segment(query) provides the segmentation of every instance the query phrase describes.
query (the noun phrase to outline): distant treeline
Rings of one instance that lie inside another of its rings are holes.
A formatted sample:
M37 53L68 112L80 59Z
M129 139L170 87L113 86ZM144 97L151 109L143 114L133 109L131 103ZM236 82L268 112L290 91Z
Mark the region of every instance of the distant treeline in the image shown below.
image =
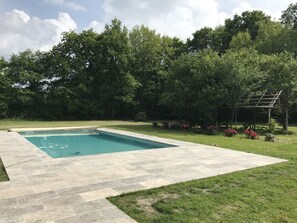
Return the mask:
M282 90L286 98L286 105L290 110L290 119L296 121L297 105L297 4L291 4L283 13L279 21L274 21L262 11L248 11L226 20L224 24L214 29L206 27L197 31L185 42L178 39L160 35L144 26L138 26L129 31L116 19L106 26L104 32L100 33L89 30L80 33L72 32L64 33L60 42L48 52L33 52L29 50L14 55L7 61L0 57L0 118L44 119L49 120L90 119L112 118L110 119L131 118L138 112L146 112L150 118L170 119L175 118L188 121L192 123L204 124L230 120L232 106L242 98L261 92Z

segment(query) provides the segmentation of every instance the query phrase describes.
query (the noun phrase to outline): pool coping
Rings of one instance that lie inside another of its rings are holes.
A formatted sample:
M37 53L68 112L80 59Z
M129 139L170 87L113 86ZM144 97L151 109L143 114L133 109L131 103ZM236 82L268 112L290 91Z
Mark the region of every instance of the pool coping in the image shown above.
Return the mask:
M165 143L166 138L164 138L161 142L160 138L156 137L155 139L151 139L152 137L148 138L144 138L143 135L133 136L131 136L131 133L121 131L116 132L112 129L113 130L106 128L98 128L88 127L86 128L82 127L79 127L75 128L63 128L65 129L57 128L27 128L15 129L13 130L18 130L12 132L16 132L23 137L27 141L33 145L45 155L50 158L55 159L59 159L64 158L66 159L74 157L81 157L98 155L103 154L111 154L109 153L98 153L90 154L75 156L53 157L43 150L27 139L27 135L22 135L18 133L21 132L32 131L39 132L48 131L63 130L68 131L66 130L71 130L96 129L94 130L101 132L99 131L112 135L117 135L127 137L133 139L138 139L154 143L166 144L168 146L164 147L156 148L143 149L143 150L147 150L154 149L154 150L161 149L168 149L181 146L190 145L186 142L180 141L171 140L170 143ZM81 135L89 135L88 133L84 133L84 134L77 133L70 136ZM115 153L132 152L129 150L126 151L124 151L112 152ZM141 151L141 149L137 150L131 150L134 151ZM37 137L43 136L41 135L37 135ZM69 136L68 134L65 136ZM65 134L60 134L63 135ZM46 136L48 135L43 135Z
M97 126L75 126L73 127L54 127L38 128L39 127L33 128L11 128L6 131L11 132L16 132L33 131L43 131L60 130L71 130L88 129L96 129L99 127Z
M58 223L73 222L91 222L95 215L102 222L136 222L109 202L106 198L124 193L153 188L188 181L269 165L287 161L282 159L205 145L147 135L119 130L103 128L99 130L164 143L176 145L175 147L132 151L61 158L57 159L49 156L16 132L0 132L0 155L11 181L0 183L0 213L4 213L3 222L31 222L38 221L42 222L51 221Z

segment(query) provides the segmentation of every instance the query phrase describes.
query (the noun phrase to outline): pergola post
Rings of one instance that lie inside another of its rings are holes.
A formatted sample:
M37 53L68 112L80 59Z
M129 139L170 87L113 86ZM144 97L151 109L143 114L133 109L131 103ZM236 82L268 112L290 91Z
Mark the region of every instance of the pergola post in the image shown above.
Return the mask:
M284 129L287 134L288 132L288 121L289 117L288 112L288 108L286 108L285 111L285 127L284 125L285 128Z
M282 91L277 91L279 92L273 93L266 92L260 95L256 95L243 99L236 104L235 108L238 109L240 108L251 109L253 113L253 117L251 117L252 121L252 125L251 128L254 128L256 123L256 115L255 110L258 109L265 109L265 112L268 111L268 124L271 123L271 115L272 109L279 108L281 108L282 112L283 128L286 133L288 132L288 108L285 107L283 103L280 102L280 97L282 93ZM233 111L232 116L232 117L235 115Z

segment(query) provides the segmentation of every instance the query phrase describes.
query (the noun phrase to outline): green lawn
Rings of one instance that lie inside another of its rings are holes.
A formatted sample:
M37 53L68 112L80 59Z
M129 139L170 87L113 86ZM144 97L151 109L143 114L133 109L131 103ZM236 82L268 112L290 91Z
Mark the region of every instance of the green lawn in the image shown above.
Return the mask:
M1 181L5 181L9 180L3 165L1 158L0 159L0 183Z
M297 222L297 134L291 135L277 135L277 142L273 143L268 142L264 142L263 137L258 140L249 140L241 135L231 138L220 136L211 136L196 134L189 132L164 130L152 128L150 123L139 123L120 121L93 121L71 122L32 122L0 120L0 128L5 129L13 127L61 126L94 125L119 129L163 137L211 145L215 145L226 148L288 159L289 162L228 174L221 176L188 182L155 189L127 194L111 198L109 200L139 222L157 223L162 222L182 222L186 223L199 222L251 222L255 223L274 222ZM297 133L297 127L289 129Z
M140 125L144 123L129 122L125 121L99 121L95 120L91 121L35 121L15 120L10 120L4 119L6 120L0 120L0 130L6 130L10 128L24 128L29 127L27 128L40 127L63 127L84 126L99 126L103 127L103 126L124 125Z
M161 188L137 192L119 196L108 199L113 203L139 222L145 222L149 223L154 222L182 222L186 223L197 222L234 222L238 223L243 222L264 222L297 222L297 135L277 135L277 142L273 143L265 142L262 137L258 140L249 140L242 136L237 136L234 138L229 138L222 136L213 136L199 135L187 132L178 132L159 129L152 129L151 126L114 126L120 129L175 139L212 145L216 145L227 148L288 159L289 162L254 169L190 182L177 184ZM289 130L297 132L296 127Z

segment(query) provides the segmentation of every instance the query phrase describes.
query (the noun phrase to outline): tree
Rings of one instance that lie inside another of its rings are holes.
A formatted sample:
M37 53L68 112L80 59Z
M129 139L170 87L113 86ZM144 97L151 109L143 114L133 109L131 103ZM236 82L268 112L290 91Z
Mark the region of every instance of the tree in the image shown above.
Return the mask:
M287 25L292 28L297 29L297 3L293 4L294 3L291 3L286 10L282 11L282 14L280 19L281 23Z
M235 36L233 37L230 43L230 49L235 49L248 48L252 47L253 42L252 42L250 34L247 32L240 32Z
M224 105L228 108L232 108L236 104L243 98L247 98L248 96L256 94L264 90L260 87L263 80L264 75L259 66L260 56L256 50L247 48L240 48L242 49L228 50L221 58L219 71L221 76L225 77L223 81L221 86L227 91L227 96L224 101Z
M47 99L46 101L48 109L52 112L48 112L51 119L62 118L61 115L69 119L84 118L94 118L96 114L96 101L93 90L94 86L94 80L97 72L95 68L95 49L97 42L98 34L97 34L91 30L87 30L80 33L70 32L63 34L61 42L57 45L47 54L47 58L43 62L46 66L45 74L48 81L47 92Z
M263 75L263 81L261 84L261 88L270 91L278 91L282 90L283 94L286 98L286 102L288 107L290 107L297 104L297 61L292 53L286 52L282 52L282 53L270 55L263 55L259 65L261 69L265 75Z
M220 54L224 52L226 50L226 46L222 45L225 43L223 41L225 33L225 27L221 26L220 26L215 29L209 28L210 27L205 27L195 32L192 39L188 39L187 42L188 50L191 52L197 52L204 49L211 49L216 51L220 53Z
M213 29L209 27L205 27L197 31L193 34L193 38L192 40L188 39L187 42L188 46L190 51L197 51L197 52L204 49L212 49L213 47L214 36L213 33Z
M128 35L128 30L122 26L120 20L114 19L110 25L106 25L105 30L99 37L96 47L100 53L96 53L96 60L97 66L100 72L98 78L97 97L100 97L100 106L102 109L103 115L114 118L126 109L131 109L134 105L135 91L140 85L136 78L129 73L130 59L130 49Z
M186 45L183 41L176 37L175 36L170 44L170 45L173 49L174 52L173 52L171 59L172 61L177 59L180 56L185 53L187 53L187 43Z
M26 118L38 118L42 116L40 113L40 109L43 103L43 87L44 82L43 69L42 70L43 65L40 61L44 54L40 52L32 52L31 50L27 50L18 54L19 55L14 54L10 59L7 71L7 75L8 75L11 81L12 86L14 90L11 92L9 102L9 111L11 115Z
M216 52L209 50L203 50L196 54L183 55L175 61L168 77L166 89L162 98L162 103L171 108L178 117L182 120L187 120L194 124L199 124L205 126L205 124L214 122L217 116L217 108L221 105L226 91L220 87L223 78L218 71L219 56Z
M161 108L160 107L159 103L161 95L164 90L165 79L167 78L168 70L171 66L172 60L182 53L184 46L180 40L176 39L175 40L169 37L162 37L153 30L143 26L135 26L129 34L129 38L131 46L131 67L130 65L131 74L138 80L141 85L136 92L136 100L138 107L138 111L146 111L149 116L157 116Z
M0 118L7 118L8 114L8 101L10 85L9 84L9 80L7 74L7 68L8 64L3 57L0 57Z
M259 34L255 41L255 46L257 50L261 53L265 54L269 54L280 53L286 51L291 52L295 54L296 57L297 53L297 44L295 40L296 40L297 36L297 31L296 29L292 29L287 26L283 26L282 24L278 22L268 21L269 22L264 22L260 23L259 28Z
M266 21L270 21L270 16L265 15L265 13L261 11L256 10L254 11L246 11L239 15L236 14L233 18L234 19L226 19L225 22L225 30L223 44L229 48L229 44L233 37L234 36L235 36L240 32L248 32L250 35L252 40L255 40L258 35L259 25L260 22Z

